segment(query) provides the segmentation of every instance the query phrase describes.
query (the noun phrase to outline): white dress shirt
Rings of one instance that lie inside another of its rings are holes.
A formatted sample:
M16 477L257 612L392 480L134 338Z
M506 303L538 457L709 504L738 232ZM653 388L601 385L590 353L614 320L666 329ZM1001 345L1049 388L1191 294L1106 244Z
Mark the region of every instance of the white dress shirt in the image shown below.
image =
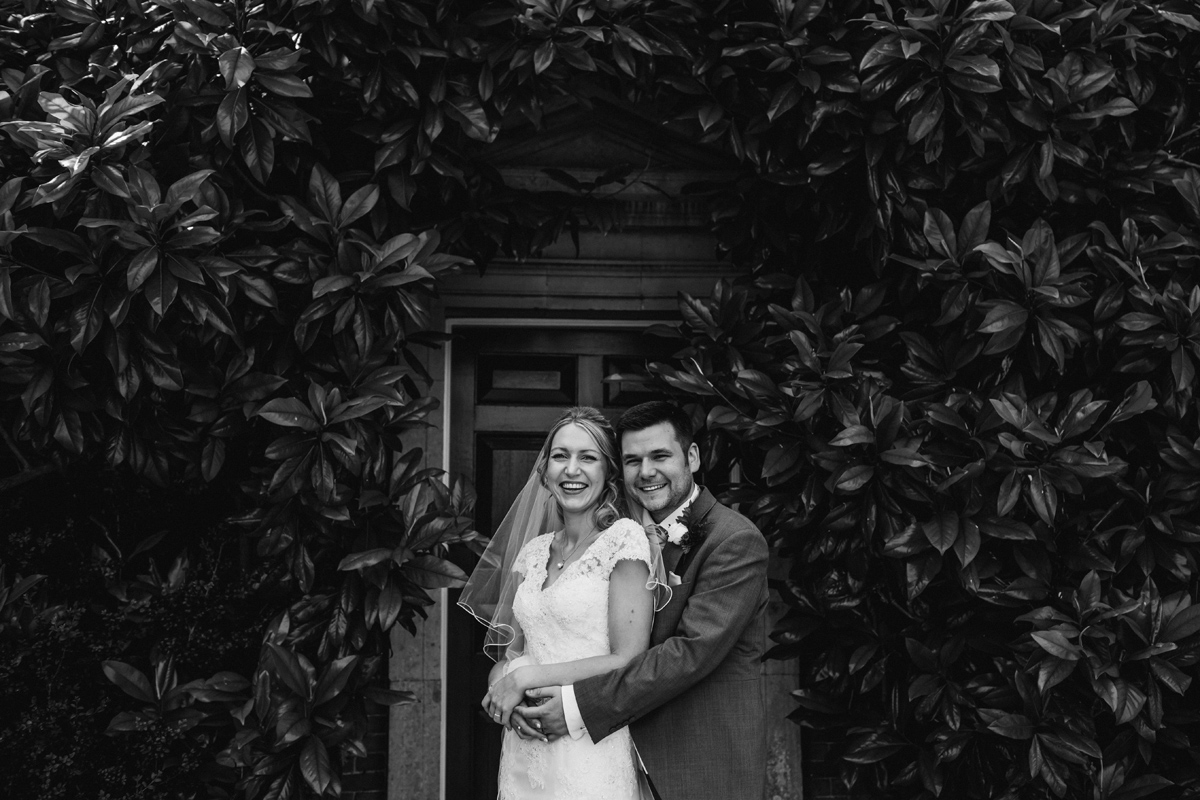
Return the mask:
M573 685L564 685L561 690L561 697L563 705L564 715L569 734L572 739L578 739L587 733L586 727L583 720L574 694ZM677 544L678 536L672 535L679 526L680 520L686 509L693 503L700 493L700 485L694 485L691 493L686 501L679 506L659 524L667 531L670 540ZM654 522L643 509L643 526ZM681 530L678 535L683 535Z

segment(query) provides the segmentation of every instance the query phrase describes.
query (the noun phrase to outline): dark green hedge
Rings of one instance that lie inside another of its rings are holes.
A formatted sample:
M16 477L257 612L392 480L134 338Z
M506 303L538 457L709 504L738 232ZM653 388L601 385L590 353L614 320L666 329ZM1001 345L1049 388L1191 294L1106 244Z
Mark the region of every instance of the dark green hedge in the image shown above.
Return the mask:
M658 79L687 93L705 138L724 143L747 165L747 175L733 187L709 187L722 244L751 274L701 299L685 298L681 361L657 369L705 417L710 460L740 465L742 480L725 495L744 504L792 564L778 588L792 609L774 633L773 657L799 656L803 674L794 718L835 740L845 782L864 796L1007 798L1191 797L1200 787L1193 678L1200 639L1197 568L1200 443L1194 387L1200 348L1200 183L1195 99L1200 27L1191 4L1053 2L807 3L776 3L756 19L737 5L700 17L695 65L655 52Z
M48 703L49 690L25 656L84 605L108 616L104 638L77 650L112 682L139 700L111 720L132 754L172 730L170 769L131 760L105 791L191 797L201 791L269 798L337 793L339 753L360 752L365 697L402 702L372 688L389 627L413 622L430 589L462 578L441 556L447 543L471 540L469 492L448 493L398 435L429 412L420 360L437 273L502 252L523 257L585 223L611 225L613 210L584 191L539 197L510 189L476 156L508 125L534 122L562 95L641 103L743 167L734 181L691 188L709 201L721 250L746 276L684 303L680 359L655 369L702 417L708 462L741 477L725 495L744 504L792 564L774 656L799 655L805 676L795 718L840 740L846 782L865 797L1187 797L1198 788L1195 699L1198 425L1193 388L1200 338L1196 245L1200 211L1195 102L1200 23L1191 2L695 2L647 0L157 2L0 1L0 154L8 180L0 189L0 373L12 503L48 503L42 481L61 473L162 497L199 496L204 525L170 514L162 540L139 524L74 512L75 538L102 551L90 580L55 573L29 551L5 547L4 660L32 689L4 703ZM123 628L133 603L163 612L196 571L120 596L131 575L157 575L183 555L251 585L210 592L211 620L235 608L265 635L218 670L183 657L178 637ZM28 737L26 765L46 775L70 748L52 737ZM113 752L79 739L68 757L96 765Z
M0 4L0 161L0 391L5 446L0 655L5 674L2 791L11 797L287 797L337 793L343 755L363 754L368 704L409 702L411 695L389 690L381 666L395 624L413 630L433 588L461 583L463 572L443 558L450 543L473 541L470 490L446 485L402 439L435 407L419 351L439 338L427 330L436 276L467 261L439 244L465 214L460 125L434 144L460 95L446 92L445 59L421 52L420 11L404 4L379 12L362 3L4 2Z
M222 670L253 672L267 608L259 586L266 576L262 571L242 573L237 544L218 534L203 495L193 491L161 492L127 475L90 471L79 466L68 467L63 481L0 496L4 535L0 541L0 562L44 578L22 593L10 570L0 576L0 688L0 747L13 756L0 761L0 785L11 798L152 798L197 784L222 746L219 727L174 727L169 719L142 718L135 736L103 736L111 720L129 709L128 698L105 679L101 666L107 659L158 664L156 680L164 685L180 673L210 675ZM139 538L154 556L153 560L135 552ZM159 553L188 551L166 561Z

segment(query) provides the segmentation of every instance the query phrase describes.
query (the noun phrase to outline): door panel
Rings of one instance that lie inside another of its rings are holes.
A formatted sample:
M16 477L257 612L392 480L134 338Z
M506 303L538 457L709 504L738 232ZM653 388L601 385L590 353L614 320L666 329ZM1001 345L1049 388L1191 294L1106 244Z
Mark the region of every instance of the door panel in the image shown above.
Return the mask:
M495 528L526 481L548 429L564 408L573 405L593 405L614 421L626 407L655 397L638 378L648 361L667 357L671 350L662 339L643 336L639 330L537 328L521 329L480 327L456 335L452 347L449 421L451 472L471 476L477 489L476 528L487 534ZM456 606L458 591L451 591L448 621L447 663L446 797L455 800L495 800L501 730L488 719L480 706L492 661L481 652L485 628ZM474 558L459 552L453 556L469 572ZM621 379L605 382L605 377L619 374Z
M524 436L479 434L477 438L476 481L490 487L491 501L487 517L483 519L477 515L477 525L485 525L481 530L493 531L504 516L513 500L523 487L535 463L538 452L544 440L542 434L533 434Z

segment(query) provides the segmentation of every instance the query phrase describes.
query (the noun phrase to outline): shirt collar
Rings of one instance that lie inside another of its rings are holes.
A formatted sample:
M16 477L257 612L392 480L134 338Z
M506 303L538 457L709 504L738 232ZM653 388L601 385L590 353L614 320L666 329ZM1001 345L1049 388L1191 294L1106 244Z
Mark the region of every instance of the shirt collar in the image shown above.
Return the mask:
M667 532L669 540L678 543L676 540L686 532L682 530L675 530L681 527L681 519L685 511L696 499L700 492L700 486L694 483L692 491L687 499L660 523L656 523ZM673 533L677 535L672 536Z

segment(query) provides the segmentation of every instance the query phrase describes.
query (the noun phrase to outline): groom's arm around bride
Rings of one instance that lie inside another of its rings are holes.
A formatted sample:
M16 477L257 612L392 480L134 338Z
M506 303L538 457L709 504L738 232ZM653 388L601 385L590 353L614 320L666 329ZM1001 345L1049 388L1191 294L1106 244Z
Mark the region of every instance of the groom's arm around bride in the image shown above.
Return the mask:
M647 403L629 410L618 423L626 487L630 497L644 506L658 524L665 522L674 542L681 537L676 520L689 497L695 497L683 518L690 524L680 544L667 544L663 553L669 569L680 577L669 603L655 615L650 648L619 669L581 681L566 689L568 705L573 697L588 736L596 742L628 724L653 784L663 799L761 797L765 772L766 736L760 661L765 647L767 587L767 545L762 535L747 518L717 502L705 488L696 492L691 476L700 464L686 416L668 403ZM539 695L552 700L541 707L520 709L525 718L539 723L544 733L562 735L568 730L558 689L540 690Z

